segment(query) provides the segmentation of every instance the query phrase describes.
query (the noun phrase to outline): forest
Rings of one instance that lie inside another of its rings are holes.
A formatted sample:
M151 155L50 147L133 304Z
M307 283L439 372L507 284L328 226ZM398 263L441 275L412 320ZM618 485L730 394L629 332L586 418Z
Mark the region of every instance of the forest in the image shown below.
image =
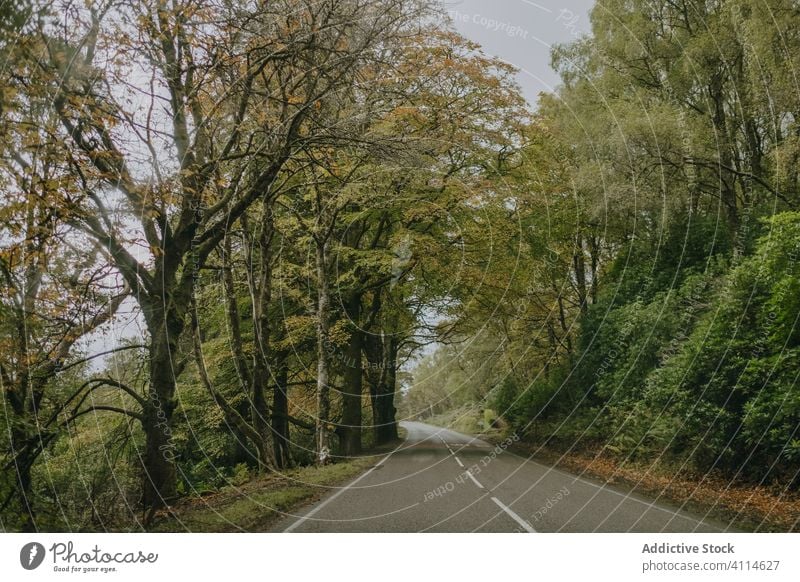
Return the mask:
M591 33L551 50L561 85L529 105L517 85L517 70L457 33L434 0L104 0L40 2L0 3L0 314L0 531L142 531L164 519L175 504L290 470L324 471L399 440L401 420L494 411L491 423L533 445L601 453L619 459L655 459L683 471L795 494L800 483L800 392L796 386L800 351L800 86L800 11L791 0L603 0L591 12Z

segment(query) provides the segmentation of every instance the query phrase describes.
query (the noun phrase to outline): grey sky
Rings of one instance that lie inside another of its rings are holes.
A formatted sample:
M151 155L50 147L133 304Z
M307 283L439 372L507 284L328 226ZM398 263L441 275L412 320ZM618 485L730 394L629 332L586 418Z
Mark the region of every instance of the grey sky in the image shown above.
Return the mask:
M466 37L482 45L486 53L499 57L520 69L519 80L525 96L531 104L535 104L539 93L543 91L551 92L558 83L558 77L550 67L550 47L555 44L568 42L590 30L588 13L595 0L442 0L443 7L449 14L457 30Z

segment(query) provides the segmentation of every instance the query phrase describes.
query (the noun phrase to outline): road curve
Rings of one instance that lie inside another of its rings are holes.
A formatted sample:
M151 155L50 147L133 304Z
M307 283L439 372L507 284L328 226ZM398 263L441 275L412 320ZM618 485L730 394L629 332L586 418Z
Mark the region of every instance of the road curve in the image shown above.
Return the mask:
M725 524L570 474L524 458L470 436L418 422L402 422L408 437L392 452L376 458L376 464L349 484L332 490L319 501L280 521L274 531L289 532L677 532L710 532L731 531Z

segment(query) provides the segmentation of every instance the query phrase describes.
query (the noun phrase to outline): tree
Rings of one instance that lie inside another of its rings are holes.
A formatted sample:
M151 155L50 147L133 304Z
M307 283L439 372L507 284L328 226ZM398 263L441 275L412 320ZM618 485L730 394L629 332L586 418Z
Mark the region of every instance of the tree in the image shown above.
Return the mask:
M31 469L42 451L60 435L60 429L51 422L63 409L63 391L53 382L60 371L78 364L68 362L82 341L112 319L128 295L128 290L114 281L113 272L106 266L101 247L70 231L65 222L60 197L66 192L74 192L79 185L53 143L54 117L42 103L35 87L25 87L13 81L14 97L5 103L2 122L6 131L0 164L0 178L4 191L4 202L0 216L0 329L0 385L3 391L4 415L10 429L9 450L2 450L4 470L12 470L15 484L0 502L3 510L16 498L22 529L36 530L36 520ZM91 388L114 387L111 382L96 381ZM21 54L17 66L27 58Z
M186 2L170 3L155 0L64 11L61 27L44 26L40 33L49 51L39 64L49 82L55 110L67 139L65 154L86 182L82 194L66 201L72 207L71 224L104 246L114 266L126 280L141 309L149 334L150 384L142 418L146 436L144 504L156 508L176 498L175 452L169 425L175 408L176 381L187 360L181 358L181 339L187 323L197 272L224 238L230 224L239 219L256 200L275 197L285 165L302 145L332 137L314 124L315 104L351 82L354 72L374 54L374 49L408 22L408 2L359 2L306 4L292 0L244 9L222 4ZM123 132L139 139L138 150L121 138ZM146 259L132 252L131 245L145 245ZM160 116L158 103L166 103L166 115ZM143 149L146 164L137 163Z

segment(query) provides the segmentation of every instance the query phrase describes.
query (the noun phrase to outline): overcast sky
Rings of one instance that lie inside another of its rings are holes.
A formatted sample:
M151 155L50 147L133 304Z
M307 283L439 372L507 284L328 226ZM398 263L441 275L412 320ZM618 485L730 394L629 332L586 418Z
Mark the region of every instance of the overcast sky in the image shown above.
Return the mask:
M525 96L531 104L535 104L539 93L543 91L551 92L558 83L558 77L550 67L550 47L555 44L568 42L590 30L588 14L594 0L442 0L445 9L449 14L457 30L466 37L482 45L486 53L499 57L520 69L519 80Z

